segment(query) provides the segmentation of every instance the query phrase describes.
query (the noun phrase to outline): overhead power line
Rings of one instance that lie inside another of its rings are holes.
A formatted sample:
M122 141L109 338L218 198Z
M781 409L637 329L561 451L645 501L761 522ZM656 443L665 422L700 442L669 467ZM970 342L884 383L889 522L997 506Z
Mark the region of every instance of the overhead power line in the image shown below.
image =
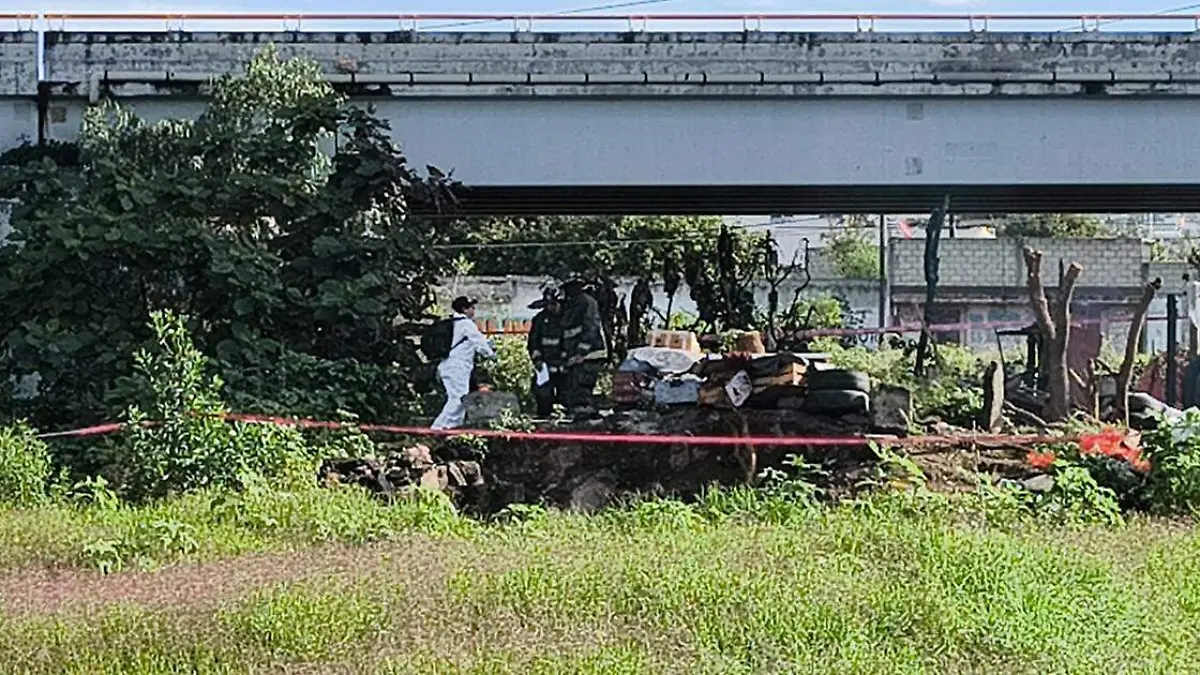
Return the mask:
M540 248L586 246L593 247L600 244L619 245L690 242L715 236L707 234L697 234L689 237L634 239L588 240L576 241L548 241L526 242L494 242L471 244L440 244L432 247L436 249L485 249Z
M562 10L541 15L545 16L568 15L596 12L640 6L662 4L676 0L627 0L629 1ZM427 27L425 29L437 29L465 27L495 23L500 20L494 19L479 20L440 24Z
M1200 9L1200 3L1196 3L1162 10L1152 13L1156 16L1167 16L1178 13ZM1112 20L1100 21L1095 24L1096 28L1127 20L1125 19L1110 19ZM1083 29L1079 24L1059 29L1054 32L1066 32L1079 31Z

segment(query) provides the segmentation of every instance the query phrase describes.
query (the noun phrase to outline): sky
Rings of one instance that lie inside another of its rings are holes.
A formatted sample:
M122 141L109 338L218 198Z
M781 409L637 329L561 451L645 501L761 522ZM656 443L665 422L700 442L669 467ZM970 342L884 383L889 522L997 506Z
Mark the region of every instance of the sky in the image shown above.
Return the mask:
M150 12L381 13L503 13L542 14L628 3L632 5L600 11L609 14L698 13L818 13L855 14L884 13L1038 13L1089 14L1136 13L1200 13L1200 0L1190 6L1186 0L1124 0L1058 0L1036 2L1032 0L811 0L805 3L792 0L607 0L408 0L401 2L377 0L163 0L64 0L46 3L26 3L21 0L0 0L0 13L8 11L73 12ZM1106 30L1191 30L1190 22L1125 22L1102 26ZM993 30L1069 30L1075 28L1073 21L1032 24L993 24ZM878 25L881 30L898 29L960 30L966 26L939 24ZM136 25L86 24L76 21L65 28L128 29ZM838 25L790 26L807 30L853 30L853 24ZM500 23L470 27L477 30L505 30L511 25ZM396 27L345 25L346 31L376 27L385 31ZM137 25L144 30L162 30L162 25ZM708 26L720 30L738 29L736 25ZM577 28L602 29L609 27L566 24ZM671 25L670 29L693 29L696 25ZM307 26L303 28L326 29L330 26ZM189 25L190 30L207 28ZM785 27L772 24L765 29ZM625 26L610 26L617 31ZM279 26L262 26L265 30Z

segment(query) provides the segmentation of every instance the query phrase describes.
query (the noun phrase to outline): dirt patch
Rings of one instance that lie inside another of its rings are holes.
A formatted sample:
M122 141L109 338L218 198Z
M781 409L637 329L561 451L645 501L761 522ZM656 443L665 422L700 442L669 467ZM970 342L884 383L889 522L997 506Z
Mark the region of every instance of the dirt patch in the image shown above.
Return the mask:
M396 569L398 574L409 575L418 569L422 578L441 579L449 571L449 562L461 546L453 542L414 538L401 544L358 546L322 546L298 551L252 554L213 562L177 565L150 572L134 571L105 575L89 570L38 567L11 571L0 578L0 611L6 614L35 614L84 612L119 604L131 604L152 608L212 608L227 600L282 583L325 577L354 577Z

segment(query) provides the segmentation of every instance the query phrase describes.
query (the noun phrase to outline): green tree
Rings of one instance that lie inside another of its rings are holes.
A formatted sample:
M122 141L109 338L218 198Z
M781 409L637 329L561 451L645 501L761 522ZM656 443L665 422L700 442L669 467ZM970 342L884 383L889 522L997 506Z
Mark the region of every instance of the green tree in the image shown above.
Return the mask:
M1114 234L1111 227L1096 217L1077 214L1019 214L1004 217L998 221L1000 236L1011 237L1078 238L1086 238L1110 236Z
M233 399L272 412L302 404L305 392L348 392L325 398L323 406L349 401L363 414L395 416L397 404L412 401L407 372L416 359L412 345L396 333L397 320L419 318L433 302L431 288L447 261L435 245L449 240L444 220L433 216L450 206L453 183L433 169L429 178L414 172L391 140L386 123L335 93L312 61L282 60L272 48L258 54L242 75L216 79L207 110L197 119L146 123L118 105L104 102L88 110L80 135L78 158L67 152L34 154L0 174L0 196L16 198L9 243L0 249L0 372L7 376L40 373L43 387L30 412L39 423L89 420L121 410L125 401L112 399L116 381L131 372L130 354L152 338L147 327L150 313L164 308L189 316L197 346L217 359ZM367 402L348 393L362 388L365 380L385 384Z
M832 256L836 271L839 275L848 279L875 280L879 278L879 248L871 243L869 237L861 230L854 228L840 229L835 233L824 237L827 252Z
M576 272L598 277L632 277L663 281L667 288L685 282L700 314L690 327L713 330L753 328L753 285L764 279L766 266L777 264L774 249L765 235L724 227L719 217L565 216L516 219L494 219L474 222L459 230L456 246L474 275L522 275L563 277Z
M714 251L722 220L717 217L623 216L544 216L527 218L500 218L473 221L461 229L455 243L472 265L472 273L487 276L521 275L562 277L573 272L592 272L614 276L637 276L658 273L664 260L671 258L680 260L690 255Z

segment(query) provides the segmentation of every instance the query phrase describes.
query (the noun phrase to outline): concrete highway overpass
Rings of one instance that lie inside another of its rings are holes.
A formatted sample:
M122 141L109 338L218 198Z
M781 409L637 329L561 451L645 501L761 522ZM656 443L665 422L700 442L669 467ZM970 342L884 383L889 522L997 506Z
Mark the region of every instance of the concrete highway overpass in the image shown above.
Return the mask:
M484 213L638 212L657 213L908 212L929 210L949 193L958 212L1049 211L1200 211L1200 32L996 32L624 31L421 32L408 30L243 32L47 30L0 34L0 145L12 146L22 139L73 139L85 106L103 96L117 97L148 119L194 114L202 108L205 82L214 75L238 71L256 50L272 42L286 55L305 55L319 62L336 85L389 120L412 162L450 170L471 188L465 208Z

